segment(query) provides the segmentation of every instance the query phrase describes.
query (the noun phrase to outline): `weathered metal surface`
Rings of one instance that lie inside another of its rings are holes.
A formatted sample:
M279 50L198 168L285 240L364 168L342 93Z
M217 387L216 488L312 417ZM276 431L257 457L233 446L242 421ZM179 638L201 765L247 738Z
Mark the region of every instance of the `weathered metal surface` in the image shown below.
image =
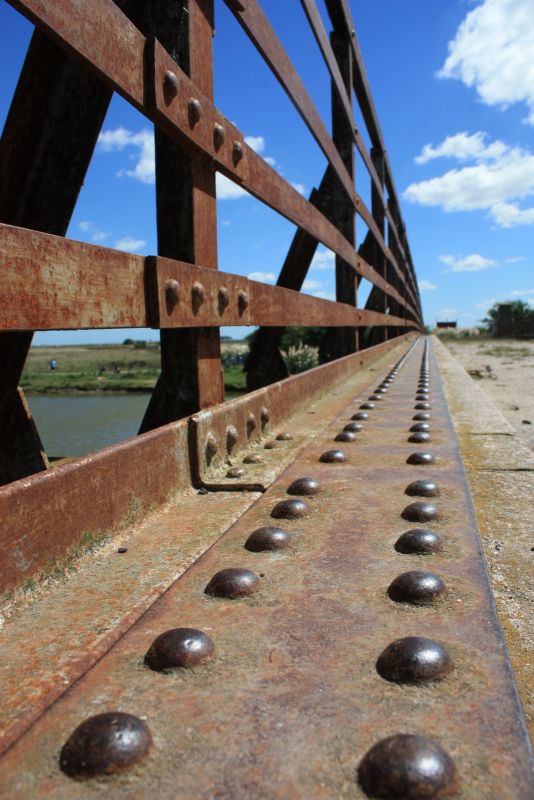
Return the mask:
M25 515L15 506L20 527L25 529L28 549L38 536L46 543L53 525L61 538L68 530L81 546L57 562L45 563L44 582L28 581L23 591L15 593L15 608L4 608L6 623L0 667L0 681L5 699L0 710L0 752L8 748L32 723L88 669L99 660L164 591L252 504L258 495L249 491L213 492L192 489L186 467L172 460L172 450L186 447L174 432L175 425L117 449L113 448L78 465L88 497L84 498L75 481L77 471L58 473L57 495L40 494L41 512ZM384 347L381 357L362 370L355 369L342 381L300 407L278 427L267 431L267 439L249 442L242 452L234 451L235 463L242 464L247 478L269 484L293 461L306 442L325 429L362 387L367 387L375 369L383 369L404 349L402 344L391 351ZM108 541L83 558L74 555L102 535L111 535ZM144 461L150 458L159 468L149 470L150 479L158 483L153 489L144 472ZM113 494L114 507L110 508L106 492L121 477L127 486L117 485ZM28 506L37 510L35 492L28 486ZM212 483L225 475L224 466L208 475ZM294 430L294 439L275 439L276 434ZM73 502L67 505L61 500L67 486ZM276 449L264 448L264 442L277 441ZM102 484L95 479L101 468L104 474ZM228 423L237 417L229 408ZM41 553L39 541L35 552Z
M144 257L74 241L21 228L0 224L0 330L52 330L74 328L147 327L148 323L145 305L144 272Z
M407 439L421 349L419 345L372 414L357 442L345 445L348 460L342 464L320 463L320 457L367 391L355 400L254 505L153 607L103 659L5 755L0 783L5 796L64 797L215 797L365 797L356 775L370 747L398 733L429 738L454 761L459 786L455 796L468 800L524 800L534 792L530 753L490 593L464 477L434 361L430 365L433 402L434 452L438 459L430 474L441 485L441 517L434 525L444 540L444 552L425 557L396 553L394 543L402 527L406 485L421 475L421 467L406 465ZM132 771L100 781L74 781L59 770L58 757L63 744L85 717L120 709L146 721L154 741L154 750ZM389 643L403 635L428 637L446 648L454 667L442 680L407 686L383 679L374 664ZM216 656L197 669L159 675L143 665L144 655L155 637L178 624L206 632L215 643ZM281 525L294 535L291 549L255 554L242 546L253 529L270 523L273 506L286 497L289 484L304 474L321 480L321 492L305 499L311 513ZM401 572L422 568L436 572L448 586L438 604L418 607L392 601L385 590ZM260 577L260 589L249 597L230 600L205 595L205 589L215 572L233 567L252 570Z
M379 325L404 325L403 319L341 305L286 289L249 280L243 277L161 257L145 257L0 224L0 330L42 330L127 327L150 327L160 328L247 325L279 325L284 324L350 326Z
M245 189L319 240L352 266L356 272L381 288L401 305L406 305L406 301L392 285L384 281L374 268L357 255L351 245L323 215L312 206L278 173L245 143L229 165L227 161L219 166L232 179L240 183ZM156 42L154 46L154 63L148 63L147 85L152 85L156 93L155 98L145 98L145 104L141 110L181 144L196 151L200 150L211 159L217 161L213 139L213 124L220 124L232 131L231 123L216 112L211 102L162 47ZM134 104L138 98L132 93L136 85L121 75L122 86L117 86L117 75L113 69L116 50L109 41L107 53L97 51L94 44L102 35L107 42L117 27L117 47L124 47L127 40L131 45L128 60L131 69L136 75L143 72L144 67L138 39L139 33L124 15L119 27L118 20L112 24L109 10L110 0L97 0L98 7L86 21L90 35L85 37L94 45L82 45L79 41L79 18L71 6L72 0L58 0L52 12L46 10L38 0L15 0L14 5L47 29L59 36L64 44L89 61L105 77ZM172 97L169 104L158 102L158 92L165 84L165 75L168 71L175 74L178 86L187 87L190 98L199 100L202 107L202 117L196 125L191 126L189 116L175 115L172 110ZM240 175L240 163L248 164L248 176ZM115 13L121 14L114 5ZM209 129L209 137L204 133ZM418 311L411 309L416 316Z

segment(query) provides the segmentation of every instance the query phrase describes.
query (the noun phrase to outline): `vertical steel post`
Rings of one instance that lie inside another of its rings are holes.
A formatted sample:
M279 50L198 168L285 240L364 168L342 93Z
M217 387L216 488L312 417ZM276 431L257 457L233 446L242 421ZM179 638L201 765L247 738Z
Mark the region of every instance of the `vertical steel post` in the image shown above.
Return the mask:
M217 269L217 236L215 170L206 161L193 158L161 132L155 130L158 251L160 255ZM161 373L142 423L140 433L188 415L224 400L224 389L220 360L220 334L218 328L161 330ZM214 27L213 0L188 0L178 3L173 0L152 0L149 10L150 14L149 24L151 31L206 96L213 100L213 66L212 43Z
M334 81L332 81L332 139L352 180L355 180L355 168L353 123L348 120ZM336 176L330 197L331 207L327 215L349 242L355 246L356 238L356 224L354 206ZM327 361L352 353L358 349L359 335L357 328L337 328L328 330L321 348L321 361ZM345 27L333 32L330 37L332 48L351 102L353 93L353 69L351 41ZM336 301L346 303L355 307L357 302L357 293L358 277L350 266L336 255Z

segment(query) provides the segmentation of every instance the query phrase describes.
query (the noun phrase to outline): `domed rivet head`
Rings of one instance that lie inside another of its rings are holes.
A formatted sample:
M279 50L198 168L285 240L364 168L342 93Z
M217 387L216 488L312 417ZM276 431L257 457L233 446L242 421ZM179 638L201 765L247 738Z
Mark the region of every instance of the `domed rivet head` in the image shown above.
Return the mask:
M218 450L218 441L214 434L210 432L206 439L206 455L209 460L214 457Z
M270 440L265 443L264 448L268 450L275 449L281 446L281 442L274 440Z
M363 425L362 425L357 422L350 422L345 425L343 429L345 431L353 432L354 433L359 432L363 430Z
M415 399L417 402L420 401L428 401L429 399L429 393L425 393L419 392L421 393L416 394Z
M288 519L288 520L301 518L309 514L310 510L309 506L305 501L297 499L290 499L281 501L275 505L271 512L271 517L278 519Z
M227 451L230 455L238 441L238 433L237 429L233 426L228 426L226 429L226 445Z
M339 442L353 442L357 441L357 437L356 433L344 430L336 435L334 441Z
M435 482L427 480L416 480L408 485L405 491L406 495L413 496L432 497L441 495L439 487Z
M225 287L220 287L218 291L218 301L219 309L221 312L229 306L230 300L229 290Z
M147 666L156 671L165 671L177 668L186 668L195 666L209 659L214 655L215 647L213 640L206 634L200 630L189 628L177 628L168 630L157 637L153 642L146 654L144 661Z
M406 637L394 641L382 652L377 661L376 667L379 674L388 681L402 683L417 683L441 678L452 670L452 662L446 649L440 644L430 639L422 637Z
M401 602L416 605L430 605L442 595L446 588L444 583L440 577L434 573L425 571L414 570L403 573L396 577L391 583L388 589L388 593L391 599L397 602Z
M243 290L238 291L238 310L239 314L243 314L246 309L248 308L249 304L249 296L247 292Z
M430 403L426 402L419 402L414 406L415 410L420 411L429 410L433 407Z
M310 496L319 493L321 489L320 481L313 478L305 477L301 477L292 482L287 489L287 494L295 495Z
M245 476L245 470L241 467L235 466L228 469L226 473L226 477L234 479L241 478Z
M413 433L408 437L407 441L411 443L419 444L424 443L428 443L432 441L431 433L425 432L416 432L418 433Z
M247 416L247 420L246 424L247 430L247 436L250 437L255 429L257 425L256 418L254 414L251 411Z
M163 77L163 83L164 97L166 102L168 103L178 94L179 86L179 80L176 74L170 70L165 70Z
M360 405L360 409L365 410L370 410L375 408L375 403L366 401Z
M181 290L180 283L174 279L168 279L165 285L165 297L167 310L168 314L172 312L181 299Z
M62 748L60 756L60 768L69 776L79 778L113 774L129 768L140 761L147 755L153 744L150 731L146 723L133 715L122 712L107 712L88 718L76 728Z
M426 452L416 452L407 457L406 463L412 465L430 465L435 463L436 459L434 455L430 453Z
M424 412L419 412L413 416L413 420L416 421L425 421L431 419L431 414Z
M261 455L256 453L252 453L254 454L247 454L243 459L243 463L248 464L254 464L263 463L263 459Z
M245 548L253 552L270 551L288 548L292 538L290 534L281 528L266 526L258 529L251 533L245 544Z
M418 422L413 424L410 428L410 432L426 432L430 431L430 424L425 422Z
M238 141L234 141L232 147L232 158L235 166L241 161L243 155L243 149L242 144Z
M281 432L276 436L276 440L279 441L288 441L293 439L293 435L288 432Z
M195 281L192 286L192 300L193 308L197 309L205 302L206 298L206 291L204 285L198 281Z
M188 112L189 122L192 127L199 122L201 118L202 114L202 107L200 102L195 98L191 98L188 103Z
M343 463L347 461L347 457L345 453L340 450L329 450L322 454L319 460L324 463Z
M439 519L440 515L439 509L436 505L426 502L421 501L409 504L402 512L402 517L407 520L413 522L427 522L427 521Z
M370 415L366 412L361 412L361 411L356 413L350 418L353 420L368 420Z
M387 393L387 389L384 387L379 387L375 389L375 394L380 394L382 395Z
M218 149L223 145L226 139L226 133L225 129L223 125L219 123L215 123L214 128L213 134L214 144L215 148Z
M359 766L358 775L361 786L368 796L385 800L437 800L454 793L458 787L457 773L454 762L447 752L436 742L426 737L406 734L398 734L382 740L376 744L366 753Z
M375 393L371 395L368 397L369 401L383 401L384 398L380 395Z
M440 536L436 533L427 529L415 529L404 532L398 539L395 545L395 550L400 553L405 554L412 554L427 555L436 553L442 551L442 544Z
M205 593L213 596L233 599L250 595L258 589L260 584L260 578L256 573L250 570L241 568L227 568L216 573L211 579L205 589Z
M261 409L260 415L262 428L266 428L270 420L270 413L267 407L263 406Z

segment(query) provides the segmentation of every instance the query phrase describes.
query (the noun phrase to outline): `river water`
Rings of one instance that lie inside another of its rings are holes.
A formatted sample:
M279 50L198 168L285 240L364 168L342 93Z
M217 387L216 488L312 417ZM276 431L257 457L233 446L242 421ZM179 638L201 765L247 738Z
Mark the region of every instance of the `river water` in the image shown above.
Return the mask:
M83 455L121 441L137 434L140 425L149 400L150 394L82 395L26 395L46 453L52 458Z
M97 395L25 395L27 399L46 453L51 458L67 457L84 455L122 441L137 434L150 398L149 394L106 394ZM238 395L234 392L226 392L226 400Z

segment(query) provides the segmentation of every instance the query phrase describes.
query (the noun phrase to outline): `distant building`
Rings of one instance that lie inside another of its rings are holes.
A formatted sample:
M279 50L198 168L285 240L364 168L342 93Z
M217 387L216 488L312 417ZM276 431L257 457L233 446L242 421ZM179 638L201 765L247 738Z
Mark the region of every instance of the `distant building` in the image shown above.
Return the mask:
M449 328L457 328L457 321L437 321L436 326L438 329Z

